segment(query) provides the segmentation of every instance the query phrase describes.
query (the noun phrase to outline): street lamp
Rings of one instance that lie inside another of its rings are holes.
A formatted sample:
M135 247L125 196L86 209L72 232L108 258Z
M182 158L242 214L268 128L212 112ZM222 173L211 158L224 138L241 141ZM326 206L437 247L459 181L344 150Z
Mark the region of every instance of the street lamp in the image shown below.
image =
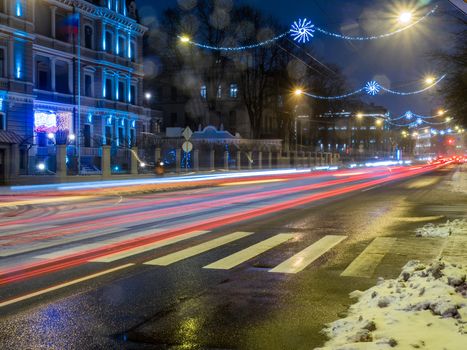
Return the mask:
M146 100L148 101L152 98L152 94L150 92L146 92L145 95L144 94Z
M75 141L76 137L74 134L70 134L68 137L70 141Z
M189 43L190 41L190 37L187 36L187 35L183 35L180 37L180 41L183 43Z
M428 85L430 85L434 83L435 79L434 77L430 76L429 76L425 78L425 83Z
M403 12L399 15L399 22L402 24L408 24L412 19L412 13L407 11Z
M361 113L357 113L356 117L358 117L356 118L361 120L363 118L363 114Z
M296 89L294 92L295 95L298 96L302 95L303 94L303 90L301 89Z

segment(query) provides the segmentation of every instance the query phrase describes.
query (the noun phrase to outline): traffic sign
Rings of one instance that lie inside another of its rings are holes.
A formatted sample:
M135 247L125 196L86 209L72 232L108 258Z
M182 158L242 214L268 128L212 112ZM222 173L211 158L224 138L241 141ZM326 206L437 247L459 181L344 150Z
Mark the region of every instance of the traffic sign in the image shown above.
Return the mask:
M193 131L188 127L186 127L183 132L182 134L187 141L192 137L193 133Z
M182 146L183 151L187 153L191 152L191 151L193 148L193 144L191 142L187 141L185 141Z

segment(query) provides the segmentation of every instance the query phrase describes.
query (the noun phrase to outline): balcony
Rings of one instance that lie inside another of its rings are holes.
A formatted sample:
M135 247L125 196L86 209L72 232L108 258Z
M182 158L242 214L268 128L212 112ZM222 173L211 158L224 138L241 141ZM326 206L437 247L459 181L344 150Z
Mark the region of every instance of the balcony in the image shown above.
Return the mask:
M69 104L73 104L73 95L69 94L65 94L51 91L41 90L35 89L34 92L36 93L37 97L38 100L47 101L51 102Z

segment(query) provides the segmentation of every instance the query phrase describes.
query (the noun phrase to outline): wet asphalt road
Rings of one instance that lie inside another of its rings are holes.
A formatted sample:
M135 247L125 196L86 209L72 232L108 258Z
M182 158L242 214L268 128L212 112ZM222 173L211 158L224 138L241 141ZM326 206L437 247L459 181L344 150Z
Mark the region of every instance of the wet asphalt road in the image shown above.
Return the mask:
M409 258L430 259L432 252L415 251L409 254L388 254L372 273L364 277L344 277L340 275L374 238L384 236L411 237L414 229L425 223L424 218L433 222L462 217L466 214L465 197L445 190L457 167L452 166L407 179L315 201L243 221L239 219L226 226L214 227L208 233L172 244L136 254L110 263L89 262L0 285L0 302L113 268L125 267L110 273L44 293L0 308L0 349L293 349L310 349L323 344L324 338L319 332L325 323L336 319L351 302L347 297L349 292L373 285L377 276L394 277ZM297 273L272 273L268 271L326 236L341 236L345 238ZM206 269L208 265L279 234L291 234L292 238L228 270ZM235 232L249 232L253 234L165 266L146 265L145 262L201 244ZM71 245L63 242L52 247L40 249L44 241L29 241L33 235L20 236L26 246L33 245L38 250L1 257L2 267L37 262L37 252L53 253ZM248 196L232 207L232 201L208 208L210 218L242 210L252 210L276 204L276 200L257 200ZM251 184L230 188L240 194L284 189L291 183ZM50 209L36 218L84 210L80 203L72 207ZM319 180L294 179L293 186L332 180L327 177ZM182 220L202 220L208 214L196 212ZM208 189L189 193L194 195L215 193L226 189ZM219 198L210 198L201 200L189 199L198 205L205 205ZM128 199L132 205L147 200L145 196ZM67 224L84 221L74 216L66 219ZM94 210L111 204L99 199ZM169 214L160 225L174 225ZM277 200L295 199L298 194L291 193ZM41 210L44 206L32 205L29 210ZM37 225L51 224L48 219ZM108 219L95 224L102 225L112 219ZM143 224L138 229L148 228Z

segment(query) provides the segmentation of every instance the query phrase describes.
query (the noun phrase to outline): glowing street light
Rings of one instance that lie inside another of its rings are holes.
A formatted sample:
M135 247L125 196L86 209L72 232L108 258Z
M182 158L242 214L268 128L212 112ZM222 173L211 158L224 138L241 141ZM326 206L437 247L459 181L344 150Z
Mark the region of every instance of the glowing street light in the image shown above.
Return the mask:
M427 76L429 77L426 77L425 82L428 85L430 85L434 83L435 79L435 78L431 76Z
M145 168L146 167L146 163L142 162L141 161L140 166L141 168Z
M296 89L294 92L295 95L298 96L302 95L303 94L303 90L301 89Z
M441 116L446 112L444 110L440 109L437 114L439 115L437 116Z
M44 163L38 163L36 166L37 169L41 171L44 171L46 167Z
M377 126L381 126L383 123L384 122L380 119L378 119L377 121L376 119L376 124Z
M150 100L152 98L152 94L150 92L146 92L145 95L144 94L146 100Z
M403 12L399 15L399 22L402 24L408 24L412 19L412 13L407 11Z
M363 114L361 113L357 113L356 117L359 119L362 119L363 118Z
M77 137L73 134L70 134L68 137L70 141L74 141L76 138Z
M180 41L183 43L189 43L190 41L190 37L189 37L185 35L184 35L180 37Z

